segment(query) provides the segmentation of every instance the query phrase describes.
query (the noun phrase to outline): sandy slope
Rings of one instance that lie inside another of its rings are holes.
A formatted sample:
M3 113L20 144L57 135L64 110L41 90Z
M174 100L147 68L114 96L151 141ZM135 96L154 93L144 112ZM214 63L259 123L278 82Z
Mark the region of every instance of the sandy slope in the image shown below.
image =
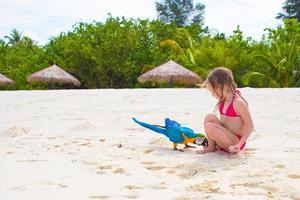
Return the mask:
M165 117L170 117L197 131L203 131L202 121L206 113L211 113L216 102L209 93L201 89L147 89L125 90L88 90L32 91L0 92L0 200L6 200L31 199L29 200L78 199L218 199L300 199L300 89L254 89L247 88L240 90L249 102L255 125L255 131L249 140L245 151L235 156L218 152L205 155L196 155L193 150L182 152L173 152L171 143L162 136L138 126L131 121L132 116L144 121L162 124Z

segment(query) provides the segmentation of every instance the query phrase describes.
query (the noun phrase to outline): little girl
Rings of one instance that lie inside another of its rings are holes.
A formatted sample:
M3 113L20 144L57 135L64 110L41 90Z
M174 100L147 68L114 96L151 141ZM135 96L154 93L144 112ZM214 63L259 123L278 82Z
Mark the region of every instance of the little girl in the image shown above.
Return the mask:
M243 98L238 90L236 90L236 85L232 73L228 68L218 67L211 71L208 76L204 83L204 87L211 92L212 96L213 96L219 100L214 110L214 113L217 107L220 113L220 119L214 114L209 114L205 117L204 122L204 126L206 134L208 141L208 146L196 152L202 154L210 152L216 151L217 148L224 151L232 153L237 153L245 147L247 138L249 137L254 128L250 112L249 113L248 105L247 101Z

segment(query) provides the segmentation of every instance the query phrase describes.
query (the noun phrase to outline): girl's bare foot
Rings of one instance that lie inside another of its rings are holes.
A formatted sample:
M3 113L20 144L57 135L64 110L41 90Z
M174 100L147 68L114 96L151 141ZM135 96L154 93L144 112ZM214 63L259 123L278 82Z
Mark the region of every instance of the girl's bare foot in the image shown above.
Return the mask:
M201 154L206 154L207 153L216 151L216 148L215 147L211 147L207 146L209 147L204 148L201 150L196 151L196 153Z

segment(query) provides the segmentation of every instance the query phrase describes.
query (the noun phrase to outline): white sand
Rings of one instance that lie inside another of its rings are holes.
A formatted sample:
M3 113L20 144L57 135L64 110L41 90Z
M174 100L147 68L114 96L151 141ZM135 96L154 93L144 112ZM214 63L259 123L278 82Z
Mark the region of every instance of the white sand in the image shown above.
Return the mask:
M255 131L250 138L244 152L234 155L219 152L203 155L195 154L194 150L183 152L173 151L171 143L164 137L141 127L131 121L131 117L156 124L163 124L164 117L170 117L197 131L203 131L203 117L212 110L216 102L209 93L201 89L157 89L111 90L26 91L0 92L0 200L42 200L127 199L272 199L300 199L300 89L254 89L246 88L241 90L249 102L255 125Z

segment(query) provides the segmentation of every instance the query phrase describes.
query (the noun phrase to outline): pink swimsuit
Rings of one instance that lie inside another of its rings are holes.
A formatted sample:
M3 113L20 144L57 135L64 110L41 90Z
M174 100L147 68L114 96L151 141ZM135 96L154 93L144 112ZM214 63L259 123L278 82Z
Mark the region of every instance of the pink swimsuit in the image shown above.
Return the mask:
M225 103L224 99L220 104L219 109L221 115L224 115L230 117L240 117L236 112L234 109L233 104L234 98L236 97L236 93L238 95L240 95L240 92L237 90L235 90L232 100L225 113L223 111L224 105ZM245 141L241 147L240 146L240 150L241 150L245 147L246 143ZM220 148L220 150L228 152L226 149L222 148ZM240 140L242 136L240 135L236 135L238 138Z
M236 94L240 95L240 92L237 90L235 90L232 100L226 111L226 113L223 113L223 110L225 102L224 100L220 103L219 110L221 114L226 116L233 117L239 117L241 116L237 115L236 111L234 110L233 103L234 99L236 96Z

